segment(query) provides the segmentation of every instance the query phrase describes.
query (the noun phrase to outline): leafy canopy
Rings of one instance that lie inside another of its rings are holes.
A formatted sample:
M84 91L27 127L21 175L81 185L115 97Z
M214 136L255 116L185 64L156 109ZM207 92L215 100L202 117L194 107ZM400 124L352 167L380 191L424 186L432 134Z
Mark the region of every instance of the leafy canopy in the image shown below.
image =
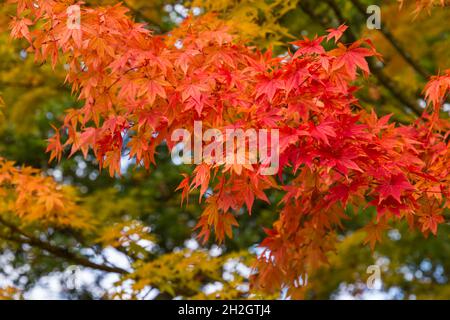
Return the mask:
M11 22L12 38L26 38L38 62L48 61L54 66L60 61L67 65L67 79L83 104L80 108L68 110L64 124L49 141L50 159L61 159L64 149L69 146L71 156L80 150L86 157L91 150L102 168L107 168L111 176L120 173L120 163L125 147L130 149L129 157L148 168L155 163L156 148L165 141L171 148L170 135L174 129L185 128L192 131L194 121L202 120L205 128L280 129L280 168L276 178L260 174L265 164L243 165L200 164L179 184L184 196L197 189L207 204L198 222L199 236L208 239L212 230L219 243L232 236L232 226L237 226L236 213L245 206L250 213L255 199L271 201L267 194L271 189L284 192L278 218L260 245L264 250L255 266L258 271L253 283L259 289L274 291L286 285L294 298L300 290L298 280L327 260L325 255L334 249L336 231L347 217L344 210L347 205L376 207L377 217L365 227L368 242L373 247L391 221L406 220L411 227L436 234L444 209L449 207L449 168L448 121L439 117L439 110L449 89L450 71L433 79L425 89L429 105L420 119L410 125L390 124L388 115L379 119L375 113L364 111L355 97L354 80L370 72L366 57L380 57L369 40L361 39L349 44L339 42L345 27L330 31L327 35L292 42L299 49L293 54L274 58L271 51L262 52L250 46L214 15L188 19L168 35L154 35L142 24L133 22L122 5L95 8L81 7L81 29L67 28L68 1L43 1L39 6L20 0L17 5L17 17Z

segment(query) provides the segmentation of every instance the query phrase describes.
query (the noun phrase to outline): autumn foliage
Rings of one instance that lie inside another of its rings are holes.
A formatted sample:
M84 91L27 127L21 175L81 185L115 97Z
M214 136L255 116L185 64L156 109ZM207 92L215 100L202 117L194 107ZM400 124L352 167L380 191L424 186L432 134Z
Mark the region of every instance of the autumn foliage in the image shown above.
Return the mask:
M450 3L446 0L415 0L415 4L416 8L414 12L415 15L419 14L422 10L426 10L429 12L433 7L438 6L442 6L442 7L450 5ZM402 6L407 2L414 2L412 1L403 0L399 0L397 1L401 4L399 5Z
M16 168L13 162L0 158L0 193L5 201L1 202L3 212L14 212L25 224L40 223L46 223L51 226L70 227L77 229L89 229L91 221L89 215L78 207L74 201L75 197L73 190L59 186L53 179L42 175L39 170L28 167Z
M270 191L277 190L283 192L276 221L260 245L264 249L254 266L258 272L253 280L254 288L273 292L286 285L294 298L300 289L299 279L327 260L327 254L335 248L337 230L348 217L344 211L348 204L357 207L376 207L377 217L365 227L367 243L374 247L382 232L394 221L403 220L426 235L437 233L439 224L444 222L443 211L450 207L449 136L450 123L438 115L450 89L450 70L432 78L423 93L428 103L422 117L409 126L391 122L389 116L379 117L361 105L355 97L355 80L370 73L367 57L382 58L368 39L361 39L349 44L340 41L346 26L328 30L327 34L291 42L297 51L275 58L271 51L260 52L214 15L188 19L178 28L166 35L154 35L143 24L135 23L122 5L94 8L81 6L81 29L67 28L69 1L46 0L35 6L32 1L18 0L17 15L11 23L11 37L26 39L37 63L65 64L67 72L66 80L83 103L83 107L68 110L63 124L49 141L50 160L61 159L66 148L71 149L68 157L80 151L85 156L92 151L102 168L109 170L110 175L120 174L120 160L126 154L149 169L155 162L156 148L163 143L173 147L170 137L173 130L183 128L193 131L194 121L202 121L204 128L280 129L280 166L277 176L261 175L265 162L249 166L208 164L198 164L191 175L186 174L179 187L186 201L193 190L198 189L205 208L197 224L198 236L207 241L212 231L219 243L232 236L232 227L239 225L235 214L245 207L250 215L255 200L270 202ZM36 188L34 182L21 177L7 162L2 162L0 182L18 186L18 206L23 188ZM40 203L57 212L61 200L42 197ZM64 217L56 213L60 223L64 223ZM36 213L29 219L38 219L40 214ZM41 186L36 192L47 192Z

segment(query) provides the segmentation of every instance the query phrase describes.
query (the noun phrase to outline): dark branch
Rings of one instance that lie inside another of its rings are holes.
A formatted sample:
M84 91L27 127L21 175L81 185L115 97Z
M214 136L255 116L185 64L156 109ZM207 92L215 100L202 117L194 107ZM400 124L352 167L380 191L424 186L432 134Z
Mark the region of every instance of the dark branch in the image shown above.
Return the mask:
M45 251L55 256L79 265L98 270L115 273L123 274L127 274L129 272L124 269L118 267L94 263L87 258L79 255L72 252L67 249L56 246L28 234L19 228L15 225L7 221L0 217L0 223L9 228L13 232L21 236L20 237L8 235L1 235L0 233L0 238L9 241L15 242L21 244L27 244L31 246L36 247Z
M384 73L381 66L377 65L374 58L369 58L368 63L371 71L381 85L387 89L396 100L397 100L418 116L420 116L423 111L419 105L408 97L401 91L393 80ZM337 4L334 0L326 0L327 3L333 11L336 16L340 22L345 22L346 20ZM346 35L352 43L358 39L350 26L347 31Z

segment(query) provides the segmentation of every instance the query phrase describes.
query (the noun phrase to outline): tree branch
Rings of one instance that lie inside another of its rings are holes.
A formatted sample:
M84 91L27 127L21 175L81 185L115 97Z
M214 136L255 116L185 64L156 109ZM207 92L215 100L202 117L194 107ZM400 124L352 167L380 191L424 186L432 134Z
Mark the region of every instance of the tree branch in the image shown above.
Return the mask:
M12 231L22 236L23 237L18 237L2 235L0 233L0 238L5 240L14 242L22 244L27 244L41 249L55 256L82 266L88 267L89 268L113 273L126 274L129 272L124 269L117 267L94 263L87 258L79 255L72 252L67 249L56 246L49 243L41 240L37 238L26 233L15 225L11 223L6 221L0 216L0 223L7 227Z
M422 116L421 115L423 111L419 105L415 102L410 99L400 90L394 81L383 72L382 67L376 64L374 58L369 58L368 63L371 71L381 85L387 89L395 99L401 103L418 116ZM341 23L345 22L346 20L337 4L334 0L326 0L327 3L333 11L336 16ZM350 26L349 27L346 34L352 43L358 39ZM325 28L328 26L324 26Z

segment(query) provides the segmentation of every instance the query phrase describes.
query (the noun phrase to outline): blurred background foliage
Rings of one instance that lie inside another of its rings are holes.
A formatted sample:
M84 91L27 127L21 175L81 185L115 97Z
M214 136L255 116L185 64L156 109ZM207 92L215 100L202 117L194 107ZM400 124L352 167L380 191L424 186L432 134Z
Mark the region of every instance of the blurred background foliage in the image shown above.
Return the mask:
M18 298L49 297L83 299L100 298L272 298L283 297L283 292L275 296L247 295L250 260L257 250L255 246L264 236L263 227L271 226L280 194L270 194L272 206L257 202L251 216L243 211L239 213L239 228L235 228L233 238L220 247L211 242L201 246L194 238L193 228L201 212L195 194L186 206L180 206L180 193L174 191L181 180L181 173L189 171L189 167L172 163L165 147L160 147L158 167L146 172L124 157L122 164L123 177L111 179L106 172L100 172L94 158L79 155L48 165L48 156L45 152L46 142L52 131L50 124L59 125L65 110L79 104L64 83L64 66L36 65L25 49L25 43L9 40L8 24L14 8L1 1L0 16L0 94L4 101L0 125L0 155L17 163L38 168L58 182L75 187L79 196L77 204L94 215L97 224L93 232L81 232L65 228L33 227L33 237L102 265L115 265L126 272L114 272L88 267L61 253L56 254L42 246L0 239L0 288L0 298ZM303 36L323 35L327 29L346 23L349 27L346 42L362 37L369 37L383 56L384 63L369 62L373 75L356 83L360 88L358 95L364 107L374 108L379 115L393 113L396 120L407 123L413 121L421 112L424 105L421 92L429 76L450 67L450 8L437 7L414 16L414 2L406 2L400 11L398 1L334 0L218 0L169 1L123 0L137 21L144 22L156 33L167 33L190 14L199 15L205 12L214 12L228 23L232 30L260 48L272 49L276 55L295 49L287 43ZM373 252L363 243L364 233L360 228L375 214L371 209L347 208L351 217L340 236L338 250L330 256L330 265L309 276L305 298L314 299L345 298L450 299L450 259L449 224L441 225L437 237L426 238L401 224L383 236L384 240ZM373 4L380 5L382 30L368 30L366 8ZM367 267L374 264L381 266L381 281L373 291L366 288ZM88 6L115 4L114 0L85 0ZM10 230L7 224L0 223L0 230ZM443 113L448 113L450 104L445 104ZM134 270L131 274L126 273L127 268Z

